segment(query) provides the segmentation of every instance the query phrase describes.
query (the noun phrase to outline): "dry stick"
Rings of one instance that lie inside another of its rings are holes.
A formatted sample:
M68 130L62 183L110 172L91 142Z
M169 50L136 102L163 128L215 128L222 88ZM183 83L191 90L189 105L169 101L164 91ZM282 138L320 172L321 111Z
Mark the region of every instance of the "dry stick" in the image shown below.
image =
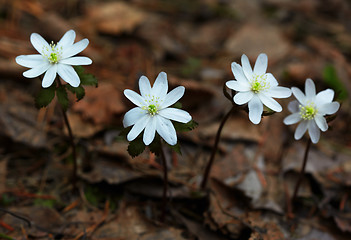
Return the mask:
M162 210L161 221L164 222L166 214L167 200L168 181L168 177L167 166L166 160L164 152L162 145L162 143L160 140L161 145L160 146L160 152L163 168L164 177L163 182L163 206Z
M64 121L68 130L70 140L71 148L72 146L73 164L73 171L72 178L73 188L76 189L77 189L76 185L77 179L77 162L76 151L76 147L74 141L73 134L68 119L66 112L62 106L60 105L64 119ZM59 78L56 79L59 87L63 86L62 85Z
M210 171L213 164L218 147L219 139L220 141L221 132L224 126L224 125L231 115L235 108L235 106L233 105L229 112L228 112L222 120L222 122L221 122L216 135L214 147L213 147L210 159L206 167L204 175L202 181L201 185L201 189L205 189Z
M307 163L307 159L309 151L311 144L311 140L309 139L307 143L306 149L305 150L303 162L302 168L300 172L299 178L296 184L292 200L294 202L296 199L299 188L300 185L304 176L306 164Z

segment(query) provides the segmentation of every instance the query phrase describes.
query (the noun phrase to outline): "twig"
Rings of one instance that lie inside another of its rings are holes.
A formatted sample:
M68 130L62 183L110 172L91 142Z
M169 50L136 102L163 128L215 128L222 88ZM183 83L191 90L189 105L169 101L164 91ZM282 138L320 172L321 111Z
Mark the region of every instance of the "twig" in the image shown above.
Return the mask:
M3 208L0 208L0 211L2 211L11 215L26 222L29 228L30 226L31 228L31 224L30 220L29 220L24 217L18 215L10 211Z

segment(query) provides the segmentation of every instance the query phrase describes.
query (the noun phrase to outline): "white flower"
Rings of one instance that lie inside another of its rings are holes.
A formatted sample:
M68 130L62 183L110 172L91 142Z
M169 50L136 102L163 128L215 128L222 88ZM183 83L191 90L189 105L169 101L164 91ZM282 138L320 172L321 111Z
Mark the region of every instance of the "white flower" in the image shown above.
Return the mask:
M22 55L16 57L16 62L20 65L31 69L24 72L23 75L28 78L34 78L46 72L42 81L42 87L46 88L51 86L55 79L57 74L65 81L73 87L78 87L80 83L79 76L71 65L88 65L92 63L91 59L87 57L72 57L85 49L89 43L88 39L84 39L78 42L74 43L76 35L75 30L68 30L56 45L55 43L48 44L38 33L31 33L30 40L33 46L40 54Z
M140 95L133 91L128 89L124 91L124 95L137 106L126 113L123 120L124 127L128 127L134 125L127 136L128 141L133 141L144 129L143 142L148 146L153 140L156 132L169 144L174 146L177 142L177 137L176 132L171 120L177 121L183 123L189 122L192 118L189 113L183 110L169 107L178 101L184 94L185 88L182 86L177 87L167 94L168 88L167 76L165 72L160 72L152 88L147 77L143 76L139 79L139 87L141 95Z
M258 56L253 71L250 65L248 58L245 54L242 55L241 60L242 66L234 62L231 64L231 68L236 80L231 80L225 83L227 87L238 92L233 99L236 104L241 105L248 103L250 121L256 124L260 123L264 105L277 112L281 112L282 108L280 104L272 98L286 98L290 96L292 91L288 88L278 86L278 82L271 73L266 73L268 61L267 55L263 53Z
M288 116L284 119L284 124L289 125L294 124L301 121L296 130L294 136L296 140L301 139L305 132L308 130L309 135L313 143L318 143L320 136L320 130L324 132L328 129L328 125L326 120L323 116L333 114L338 111L340 105L337 101L332 102L334 95L334 91L331 89L327 89L316 94L315 84L311 79L307 79L305 83L305 89L306 95L299 89L295 87L292 87L292 94L296 97L297 101L296 100L289 103L288 108L292 114Z

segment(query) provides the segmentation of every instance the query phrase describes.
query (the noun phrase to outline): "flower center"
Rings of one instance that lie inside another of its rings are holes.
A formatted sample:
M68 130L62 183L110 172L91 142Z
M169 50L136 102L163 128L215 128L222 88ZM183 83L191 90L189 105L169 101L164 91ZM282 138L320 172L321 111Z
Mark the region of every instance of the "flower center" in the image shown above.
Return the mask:
M313 103L310 104L306 106L304 106L300 105L300 110L299 114L300 114L302 119L306 120L310 120L314 119L314 118L317 113L318 112Z
M153 116L157 114L158 112L158 106L156 106L152 104L148 106L148 110L147 108L149 114Z
M269 89L270 88L270 84L266 81L267 77L264 73L264 75L258 75L254 74L251 83L251 90L255 93L257 93L263 90Z
M48 47L44 47L42 55L47 58L50 63L53 64L54 64L58 63L61 59L62 51L63 51L62 47L58 48L57 49L57 45L52 42L51 43Z

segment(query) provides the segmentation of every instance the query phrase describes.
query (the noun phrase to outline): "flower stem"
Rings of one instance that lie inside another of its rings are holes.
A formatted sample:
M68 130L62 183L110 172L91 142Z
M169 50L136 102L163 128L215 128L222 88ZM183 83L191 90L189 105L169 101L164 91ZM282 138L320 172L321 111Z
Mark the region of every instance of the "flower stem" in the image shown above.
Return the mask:
M62 106L60 105L62 112L63 118L69 134L70 142L72 149L73 163L73 167L72 180L73 188L76 189L77 175L77 164L76 147L74 141L73 134L71 128L66 112ZM57 83L60 88L62 85L59 78L57 78Z
M216 135L214 146L212 150L211 156L209 161L206 167L203 177L201 185L201 189L205 189L207 184L208 179L215 157L217 151L222 129L223 129L224 125L231 115L235 108L235 106L233 105L229 112L225 115L221 122Z
M163 205L162 210L161 221L164 222L166 214L167 202L168 181L168 173L167 164L164 151L162 146L162 142L161 141L160 154L161 158L163 167L163 175L164 173L163 180Z
M309 151L311 144L311 140L309 139L307 143L304 155L303 163L298 180L296 184L292 199L293 203L296 199L299 188L300 185L302 181L304 176L305 170L306 165Z

